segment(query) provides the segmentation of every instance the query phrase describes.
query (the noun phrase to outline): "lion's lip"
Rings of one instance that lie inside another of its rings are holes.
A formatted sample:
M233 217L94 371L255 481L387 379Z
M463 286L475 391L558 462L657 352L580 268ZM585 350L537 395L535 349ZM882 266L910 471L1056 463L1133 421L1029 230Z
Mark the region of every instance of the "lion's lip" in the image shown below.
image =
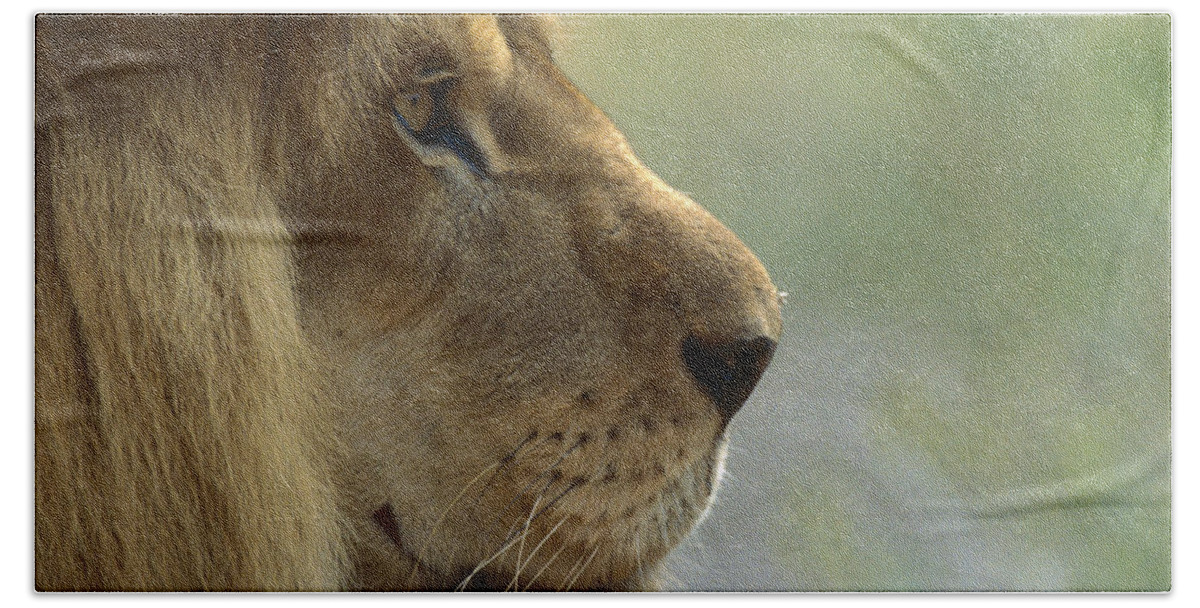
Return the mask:
M401 538L399 524L392 504L388 502L379 507L372 515L373 521L377 524L392 543L401 550L405 550Z
M429 572L436 572L436 570L426 563L417 555L410 551L402 538L399 519L391 502L385 502L372 513L372 519L388 539L402 555L414 564L413 575L418 570Z

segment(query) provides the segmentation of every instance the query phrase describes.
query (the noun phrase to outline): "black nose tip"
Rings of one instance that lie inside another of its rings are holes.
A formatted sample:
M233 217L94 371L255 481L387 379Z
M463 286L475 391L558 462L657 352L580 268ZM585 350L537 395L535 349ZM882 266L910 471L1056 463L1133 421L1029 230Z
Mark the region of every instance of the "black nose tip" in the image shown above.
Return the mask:
M762 336L746 339L708 341L690 334L683 342L681 348L682 357L688 370L701 388L712 400L726 424L747 399L769 363L776 348L776 342L768 337Z

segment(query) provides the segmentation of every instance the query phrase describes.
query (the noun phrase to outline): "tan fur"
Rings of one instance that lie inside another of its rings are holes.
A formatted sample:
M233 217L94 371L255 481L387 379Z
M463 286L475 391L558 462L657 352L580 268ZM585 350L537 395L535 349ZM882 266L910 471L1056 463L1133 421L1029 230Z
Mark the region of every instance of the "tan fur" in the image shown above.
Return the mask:
M36 25L36 584L39 589L263 589L639 588L706 509L722 458L724 421L679 360L681 340L779 335L776 293L758 261L717 221L641 166L618 131L553 66L544 26L538 20L488 17L40 16ZM459 154L414 139L391 114L444 78L452 82L442 109L486 161L486 171L472 172Z

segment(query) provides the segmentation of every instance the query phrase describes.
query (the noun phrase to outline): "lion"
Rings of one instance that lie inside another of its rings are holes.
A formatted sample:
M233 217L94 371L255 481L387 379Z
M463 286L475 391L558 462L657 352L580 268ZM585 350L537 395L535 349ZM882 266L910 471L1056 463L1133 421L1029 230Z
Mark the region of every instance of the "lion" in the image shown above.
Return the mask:
M750 395L780 336L779 296L761 262L724 225L642 165L619 130L555 67L552 23L540 17L472 15L41 15L36 19L35 586L42 590L655 590L661 561L707 512L721 475L727 423Z

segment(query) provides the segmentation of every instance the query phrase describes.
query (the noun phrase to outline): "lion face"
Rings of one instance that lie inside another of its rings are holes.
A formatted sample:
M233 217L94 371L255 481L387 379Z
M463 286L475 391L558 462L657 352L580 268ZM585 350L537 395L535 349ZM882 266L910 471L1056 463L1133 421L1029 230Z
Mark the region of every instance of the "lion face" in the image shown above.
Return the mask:
M369 83L368 103L348 104L334 91L309 113L324 120L339 111L359 122L337 128L371 143L352 149L336 138L306 161L317 180L301 184L290 199L301 246L297 254L303 322L326 355L339 388L348 458L344 471L360 540L361 584L367 587L601 588L635 584L687 533L709 505L721 470L725 424L747 396L771 356L780 328L776 291L758 260L718 221L641 165L618 130L552 64L546 44L527 23L463 18L392 23L395 42L424 36L426 52L351 65L359 82ZM388 49L391 37L360 45ZM319 238L327 230L341 238Z
M720 478L726 427L771 358L781 326L776 291L758 260L718 221L641 165L618 130L554 67L543 29L535 20L481 17L241 16L40 16L37 37L37 583L40 589L625 589L650 587L655 566L705 513Z

